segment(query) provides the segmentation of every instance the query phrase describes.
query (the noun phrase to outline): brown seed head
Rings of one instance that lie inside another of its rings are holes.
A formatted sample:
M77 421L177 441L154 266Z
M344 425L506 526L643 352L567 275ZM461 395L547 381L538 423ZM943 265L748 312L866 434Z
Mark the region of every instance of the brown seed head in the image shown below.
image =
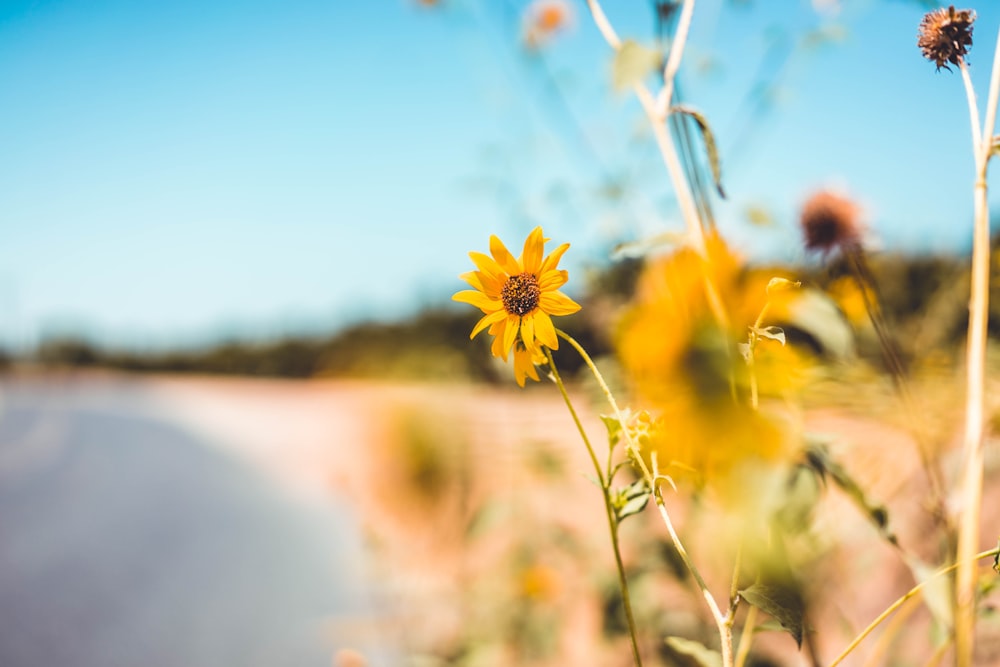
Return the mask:
M949 70L948 63L958 66L962 62L972 44L973 23L976 17L975 10L956 10L953 5L948 8L931 11L924 16L918 29L918 45L924 57L936 64L938 71L943 67Z
M810 197L803 207L800 220L804 235L804 242L807 250L829 252L837 248L847 248L859 246L861 241L860 208L851 200L829 192L822 191Z
M501 289L501 299L505 309L509 314L523 316L533 311L539 304L541 292L537 276L526 272L514 276L510 276Z

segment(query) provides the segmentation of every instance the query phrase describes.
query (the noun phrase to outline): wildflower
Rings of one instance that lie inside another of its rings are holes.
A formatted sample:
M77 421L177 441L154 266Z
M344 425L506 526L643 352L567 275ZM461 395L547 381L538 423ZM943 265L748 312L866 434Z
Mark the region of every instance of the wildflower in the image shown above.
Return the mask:
M521 256L515 259L496 235L490 237L491 256L471 251L470 256L478 269L459 276L476 289L459 291L452 298L479 308L484 314L472 330L471 339L488 327L488 333L494 337L490 352L505 361L513 349L515 378L520 386L524 386L525 377L538 378L533 365L544 361L542 346L558 350L558 337L550 316L570 315L580 309L580 305L557 290L568 281L568 271L557 269L559 260L569 247L568 243L560 245L550 255L543 257L545 240L540 226L535 228L526 238Z
M958 66L962 64L972 42L973 23L976 17L974 10L956 10L953 5L946 9L937 9L926 14L920 24L918 32L918 45L924 57L936 64L938 71L943 67L949 70L948 63Z
M686 479L719 490L731 503L741 503L752 490L754 477L745 473L750 467L778 465L787 460L791 443L777 423L739 399L748 385L747 365L736 351L737 344L746 340L748 326L754 323L765 303L794 298L795 290L767 292L767 274L749 274L718 236L708 237L704 256L687 247L647 265L639 281L634 302L627 311L616 336L616 346L623 368L638 397L654 418L641 454L647 459L655 451L659 471L679 481ZM802 366L798 353L789 346L766 343L758 347L755 363L756 377L762 394L778 395L794 385ZM710 305L706 285L711 282L729 326L721 327Z
M850 249L860 246L861 237L860 208L851 200L826 191L821 191L812 196L805 204L801 213L800 222L805 238L805 246L807 250L829 252L837 248Z
M551 39L559 32L565 29L571 24L573 16L571 7L566 0L537 0L526 8L524 15L524 43L530 48L536 48L542 46Z

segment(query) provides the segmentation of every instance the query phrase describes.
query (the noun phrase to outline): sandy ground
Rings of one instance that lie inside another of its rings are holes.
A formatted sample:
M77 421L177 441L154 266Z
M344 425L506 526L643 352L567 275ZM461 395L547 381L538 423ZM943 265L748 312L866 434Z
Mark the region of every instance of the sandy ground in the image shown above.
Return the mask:
M560 583L555 594L565 627L555 664L596 665L630 664L626 644L600 645L600 613L593 600L594 570L613 573L599 494L585 477L590 465L560 397L547 386L525 390L464 385L386 384L376 382L251 380L204 377L158 377L138 381L182 424L250 462L304 498L347 497L365 527L372 547L369 575L383 592L390 613L398 613L398 642L423 633L446 637L469 622L477 593L466 584L485 575L475 565L488 560L504 547L468 547L461 532L469 519L466 504L480 505L486 497L517 498L513 524L536 537L556 528L585 536L583 549L597 563L587 571L564 561L548 563ZM814 624L824 629L816 644L823 663L828 663L858 630L913 583L912 572L843 495L830 492L816 518L816 530L834 547L811 575L825 592ZM825 433L871 497L886 505L901 543L917 555L931 554L937 545L926 537L933 528L927 509L927 487L915 444L904 426L876 415L845 414L844 410L814 410L802 417L811 432ZM474 471L472 487L432 508L413 495L409 470L400 470L394 447L411 434L414 422L431 429L429 438L453 452L452 459ZM863 664L863 659L878 653L893 657L906 637L927 636L927 611L919 609L910 617L917 636L904 629L895 643L872 638L846 664ZM784 634L760 634L763 653L781 665L811 664ZM525 491L541 487L535 457L541 451L554 458L568 474L548 492ZM587 429L600 445L603 429L585 395L576 396ZM1000 664L996 643L991 634L981 641L980 664ZM698 550L711 538L684 524L684 503L679 500L678 520ZM984 549L998 532L992 509L984 518ZM987 508L1000 504L995 485L987 485ZM519 664L518 656L504 655L482 664ZM663 530L653 515L649 530ZM626 543L626 559L639 560ZM711 581L725 591L722 577Z

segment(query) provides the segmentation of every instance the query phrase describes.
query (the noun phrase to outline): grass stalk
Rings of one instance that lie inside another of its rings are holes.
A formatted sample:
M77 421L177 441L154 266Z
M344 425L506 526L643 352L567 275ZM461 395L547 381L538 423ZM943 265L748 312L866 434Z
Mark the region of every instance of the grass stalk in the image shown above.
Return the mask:
M909 600L920 593L928 583L939 577L961 568L964 563L957 562L949 566L939 569L924 581L916 585L881 612L845 649L835 660L830 663L829 667L836 667L853 652L862 641L866 638L884 621ZM974 567L978 561L984 558L996 556L1000 549L996 548L973 555L970 564Z

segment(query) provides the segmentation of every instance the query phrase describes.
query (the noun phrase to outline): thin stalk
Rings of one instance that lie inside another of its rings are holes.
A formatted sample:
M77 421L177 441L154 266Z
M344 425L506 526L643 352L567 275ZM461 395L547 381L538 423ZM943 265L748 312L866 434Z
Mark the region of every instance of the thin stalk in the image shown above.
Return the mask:
M960 568L962 562L957 562L934 572L929 578L913 587L889 606L872 621L848 646L834 661L830 663L829 667L836 667L879 625L894 612L907 602L911 598L921 593L924 587L931 581ZM996 548L976 554L970 561L973 566L981 559L997 555L1000 549Z
M736 554L730 590L730 604L731 610L729 616L735 616L735 609L738 605L739 587L739 581L742 565L743 542L741 538Z
M754 410L758 409L759 405L757 375L756 376L754 355L757 341L758 341L756 330L760 328L769 309L770 303L768 300L763 307L755 321L750 334L749 349L747 361L749 369L749 373L751 396L751 405Z
M849 261L852 275L861 294L863 303L872 325L880 342L880 347L887 367L891 375L896 388L902 395L906 393L904 382L905 372L896 344L889 334L879 304L869 295L869 285L873 293L876 288L875 281L865 262L861 247L856 245L844 249Z
M669 111L669 97L664 110L659 109L660 104L643 82L638 82L632 87L649 120L654 136L673 187L691 244L699 255L708 260L705 234L694 197L672 137L664 121ZM661 92L660 99L668 94L672 96L673 80L679 67L686 41L686 34L690 26L690 15L685 21L684 14L693 12L694 0L685 1L664 74L668 81ZM616 51L621 48L621 41L604 12L598 0L586 0L595 24L607 43ZM710 277L707 273L705 279L706 296L713 315L724 330L729 330L728 319L720 295Z
M934 652L924 665L924 667L931 667L940 664L946 652L951 646L952 642L945 640Z
M973 151L976 158L978 168L978 157L981 151L981 146L983 139L978 108L974 89L969 72L963 59L959 65L969 108L972 137Z
M893 381L893 386L901 400L920 459L931 490L931 503L933 514L948 526L948 516L940 470L931 455L930 447L926 439L925 415L916 409L907 383L906 370L902 362L899 347L891 336L880 306L876 281L866 261L863 249L859 244L844 248L852 277L861 295L866 312L879 340L883 359Z
M618 575L623 605L626 617L634 660L636 667L643 667L638 644L637 630L632 609L626 573L621 555L618 534L618 524L611 498L610 483L610 474L605 478L593 448L560 376L550 350L543 347L550 370L589 454L601 487Z
M665 118L671 103L673 96L675 78L678 71L692 20L694 5L694 0L684 0L666 64L663 75L664 85L657 97L656 108L660 118Z
M956 578L955 601L955 654L958 667L971 666L974 646L976 589L975 568L967 557L978 548L984 460L983 444L985 389L985 363L989 294L989 228L986 173L991 153L1000 75L1000 39L998 37L986 114L987 122L981 129L977 123L978 115L975 95L964 60L959 62L970 110L976 170L974 193L974 218L970 305L966 361L967 373L965 429L963 443L964 461L956 559L960 565Z
M757 607L750 606L743 625L743 629L738 646L735 658L734 667L743 667L749 655L752 640L755 630L755 626L757 611Z
M722 649L724 667L732 667L732 629L728 614L723 614L700 572L691 559L672 523L656 478L651 472L642 457L639 448L628 429L614 396L596 365L583 347L572 337L560 329L556 329L557 335L571 345L581 357L596 379L621 426L631 460L635 463L653 492L657 507L675 548L696 582L719 630Z
M875 667L884 664L883 660L884 656L890 649L909 619L920 607L915 598L910 598L909 604L903 605L898 612L879 637L871 653L865 661L862 667Z

